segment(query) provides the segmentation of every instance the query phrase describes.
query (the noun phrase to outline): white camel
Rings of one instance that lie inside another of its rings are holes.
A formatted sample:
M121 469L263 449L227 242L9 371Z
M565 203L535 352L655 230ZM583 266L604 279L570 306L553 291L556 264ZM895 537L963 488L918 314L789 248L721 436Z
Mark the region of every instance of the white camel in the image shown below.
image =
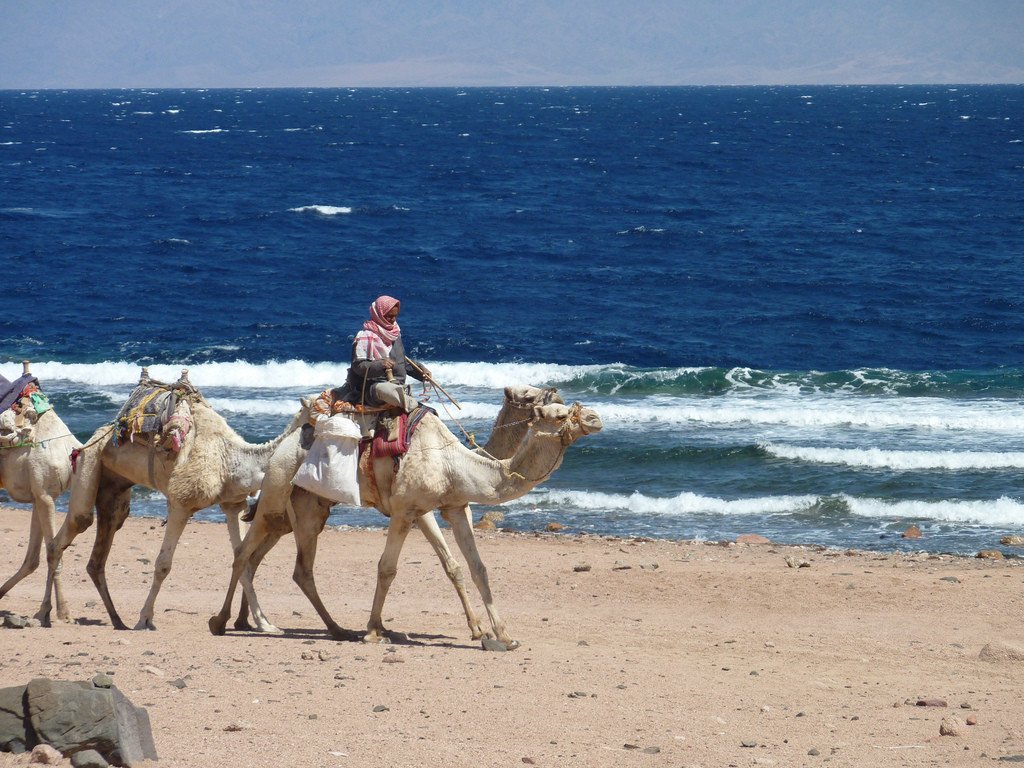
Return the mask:
M570 407L557 403L535 408L528 434L510 459L495 460L465 448L434 414L424 417L396 473L390 458L372 460L372 472L360 472L360 494L364 505L376 507L390 518L385 548L378 564L377 586L364 640L371 642L385 639L382 611L388 590L397 572L398 557L411 525L430 516L436 508L450 525L483 600L496 638L508 649L518 648L494 606L486 571L474 539L469 503L499 504L520 497L551 476L561 463L567 448L579 438L601 430L601 421L595 412L576 403ZM333 638L348 639L355 635L336 624L318 595L313 575L317 538L330 511L330 502L298 487L292 487L287 504L289 520L295 534L297 554L293 577L321 617ZM210 630L215 634L223 634L237 582L260 545L251 543L237 551L226 598L220 613L210 618ZM252 606L257 600L249 585L242 583ZM267 481L280 482L268 468Z
M92 524L94 507L97 521L96 539L87 568L115 628L126 629L113 604L106 581L105 566L115 535L129 514L131 489L135 484L161 491L167 498L167 520L161 548L155 562L152 585L134 629L156 629L153 620L156 599L162 583L171 569L174 552L186 524L196 511L217 504L225 513L233 550L240 546L239 513L245 509L247 497L259 488L269 458L281 441L309 420L311 401L303 399L301 408L278 438L259 444L249 444L198 394L191 406L192 427L175 456L141 439L114 444L112 426L100 427L81 452L71 486L68 516L55 538L49 557L49 576L40 615L45 625L49 621L51 579L64 551L74 538Z
M49 546L54 537L56 500L68 487L72 477L70 453L81 445L52 408L38 415L26 398L22 398L22 426L32 435L30 444L0 447L0 485L14 501L33 504L28 546L24 560L17 572L0 587L0 598L7 594L14 586L37 569L41 558L40 554L43 543ZM53 575L57 614L60 619L67 620L68 613L58 573ZM23 376L30 375L28 362L23 362Z
M271 459L262 487L255 517L242 544L243 557L250 566L249 573L254 574L263 558L283 536L293 531L287 510L292 489L291 480L308 452L300 444L300 435L291 435L282 442ZM486 445L472 449L494 459L510 458L526 435L536 407L553 403L563 403L556 389L527 386L511 386L504 389L504 399ZM432 512L419 518L417 524L437 555L460 600L473 638L479 639L485 634L467 594L461 567L453 556ZM281 632L264 615L257 600L248 603L258 631L270 633ZM211 620L210 626L215 635L225 631L223 623ZM243 594L243 612L247 598ZM327 522L325 516L320 528Z

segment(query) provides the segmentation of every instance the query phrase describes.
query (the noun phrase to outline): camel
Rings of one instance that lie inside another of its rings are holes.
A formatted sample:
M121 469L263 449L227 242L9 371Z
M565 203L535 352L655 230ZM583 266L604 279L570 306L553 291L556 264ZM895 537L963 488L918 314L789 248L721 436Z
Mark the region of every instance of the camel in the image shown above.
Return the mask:
M14 586L37 569L41 560L40 551L44 541L48 547L54 538L55 520L55 501L70 485L72 474L69 453L82 446L52 408L39 415L22 397L25 430L31 425L31 442L26 445L0 446L0 488L5 488L12 499L19 502L32 504L29 541L24 561L16 573L0 587L0 598L7 594ZM58 618L67 621L68 613L59 574L54 574L54 588ZM29 364L26 360L23 364L23 378L30 376Z
M63 553L75 537L91 525L95 507L97 522L96 540L86 569L98 590L115 629L127 629L114 607L106 581L105 566L115 536L130 512L130 493L135 484L161 491L167 498L167 520L163 540L155 564L152 584L134 629L156 629L153 619L157 595L172 566L174 552L187 521L199 510L218 503L225 514L233 550L241 544L238 516L246 507L247 497L259 488L268 460L280 443L310 419L310 400L302 399L302 406L281 435L265 443L251 444L238 435L196 390L191 409L192 428L175 457L144 440L116 443L112 424L98 429L78 458L78 468L72 480L68 516L54 540L49 557L49 573L46 592L40 611L44 624L48 624L50 608L50 582ZM183 371L181 380L187 384L187 371Z
M360 494L365 506L374 506L390 518L385 548L378 564L377 584L364 642L380 642L388 637L381 617L388 590L397 573L398 557L412 524L431 517L432 510L437 508L453 528L457 544L467 561L486 608L495 638L509 650L520 645L510 636L493 603L485 568L475 544L469 503L499 504L520 497L548 478L560 465L570 444L603 428L596 412L577 403L570 407L554 404L535 407L528 433L511 458L497 460L466 449L434 414L425 415L396 473L389 458L373 460L372 473L360 472ZM294 486L287 501L288 517L295 534L297 554L293 577L316 610L335 639L352 639L355 634L342 629L330 615L319 596L313 576L317 538L329 514L330 502ZM261 544L251 542L237 551L228 591L222 610L209 621L211 632L222 635L237 582ZM278 483L281 479L268 467L267 481Z
M272 459L262 486L255 518L242 544L243 558L250 566L249 573L254 574L263 558L283 536L293 532L287 509L292 490L291 481L308 452L299 444L300 436L294 435L284 440ZM503 403L485 446L476 446L472 436L473 450L495 459L511 457L527 432L535 406L564 402L553 387L544 389L530 386L505 387ZM417 519L417 524L437 555L460 600L473 638L480 639L484 633L466 592L462 570L452 554L432 512ZM257 631L268 633L281 632L264 615L255 596L246 590L242 605L248 600ZM211 620L211 632L222 635L225 629L223 623Z

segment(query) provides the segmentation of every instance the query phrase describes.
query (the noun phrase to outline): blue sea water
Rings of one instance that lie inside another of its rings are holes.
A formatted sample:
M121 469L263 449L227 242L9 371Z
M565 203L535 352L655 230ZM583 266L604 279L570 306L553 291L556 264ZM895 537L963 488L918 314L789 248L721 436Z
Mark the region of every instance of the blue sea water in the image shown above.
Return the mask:
M69 427L82 439L114 416L145 364L157 378L174 379L182 367L237 430L249 440L267 440L284 427L300 396L343 381L351 339L378 293L400 296L408 353L425 361L464 410L449 409L468 430L485 435L507 384L552 385L599 411L606 429L576 445L548 484L502 507L508 527L529 531L557 519L575 530L621 535L719 539L756 531L782 542L968 553L998 546L1001 535L1024 532L1024 277L1024 86L0 91L0 253L3 259L0 373L13 379L26 357ZM332 523L383 525L376 512L336 507ZM142 514L161 514L161 496L139 488L133 507ZM905 541L898 534L914 522L925 538Z

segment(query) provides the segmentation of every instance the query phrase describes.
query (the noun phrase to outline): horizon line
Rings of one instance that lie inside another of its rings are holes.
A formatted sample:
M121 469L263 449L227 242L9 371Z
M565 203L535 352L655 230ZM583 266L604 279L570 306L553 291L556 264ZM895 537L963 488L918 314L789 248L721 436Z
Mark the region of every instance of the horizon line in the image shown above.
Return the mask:
M796 88L847 87L895 87L938 86L955 87L978 86L1024 86L1024 81L1011 81L994 80L984 81L831 82L727 83L692 83L688 84L650 83L620 84L602 83L554 84L507 84L445 85L402 84L379 85L199 85L107 85L85 86L12 86L0 85L0 91L90 91L187 90L443 90L479 90L500 88L515 89L559 89L582 88L609 89L644 88L769 88L792 87Z

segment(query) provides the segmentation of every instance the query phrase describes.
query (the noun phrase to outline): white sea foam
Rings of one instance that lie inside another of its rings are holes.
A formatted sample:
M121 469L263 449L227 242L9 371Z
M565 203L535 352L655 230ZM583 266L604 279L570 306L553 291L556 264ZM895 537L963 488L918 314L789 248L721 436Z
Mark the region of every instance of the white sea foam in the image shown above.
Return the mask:
M573 490L539 490L506 504L507 508L566 507L579 511L590 511L601 513L611 511L678 516L699 514L736 515L769 514L787 514L806 511L819 502L819 497L813 495L773 496L730 500L684 492L672 497L652 497L636 492L627 495Z
M228 129L215 128L213 129L205 129L185 130L179 131L179 133L190 134L212 134L229 132Z
M837 396L817 396L795 397L773 396L750 398L724 396L716 398L650 396L634 403L620 402L601 403L600 412L606 428L632 428L638 425L659 426L732 426L758 429L793 428L816 432L829 429L851 428L875 431L913 430L939 432L976 432L1020 434L1024 430L1024 408L1018 402L976 401L957 402L935 398L907 399L870 402Z
M330 216L348 214L352 213L353 208L345 206L310 205L287 209L290 211L300 213L311 212L326 216Z
M618 370L619 366L586 365L576 366L542 363L476 363L432 362L429 366L433 376L445 385L498 388L515 385L545 386L561 382L570 382L585 376L612 369Z
M156 364L148 366L150 376L158 380L172 382L177 379L183 368L188 368L190 381L198 387L221 387L263 389L321 389L326 386L334 386L345 380L348 363L309 363L304 361L292 360L257 364L242 361L201 363L192 365ZM110 361L99 363L85 364L53 362L33 362L32 371L39 379L64 380L95 386L108 386L134 384L139 380L140 368L139 364L121 361Z
M1024 526L1024 504L1014 499L1004 496L994 500L890 501L878 499L849 497L844 495L843 500L854 515L871 518L913 518L928 519L946 522L969 523L998 526L1015 527Z
M744 388L736 382L734 392L716 397L655 395L615 398L619 388L635 378L647 383L675 379L692 368L634 372L620 364L575 366L546 363L427 362L436 380L448 389L469 388L496 391L511 385L557 386L563 390L585 390L596 375L621 382L607 395L580 393L574 395L599 411L607 430L663 429L732 427L754 431L762 441L787 443L774 433L793 430L816 434L835 429L855 429L893 433L898 430L934 433L987 434L1024 434L1024 404L1017 400L920 398L869 398L841 393L802 393L787 383L771 389ZM189 367L191 381L202 388L316 391L345 381L348 359L321 363L293 360L254 363L242 361L150 365L150 376L167 382L177 379L182 367ZM43 380L64 380L97 387L130 385L138 380L140 365L125 361L87 363L33 362L33 372ZM20 375L19 361L0 364L0 372L9 378ZM851 453L844 460L867 460Z
M635 492L629 495L570 490L545 490L541 488L503 506L509 509L546 509L555 507L578 512L600 514L611 512L684 517L694 515L746 516L751 515L790 515L810 512L825 499L814 495L787 495L734 499L724 499L685 492L673 497L654 497ZM916 519L998 526L1011 528L1024 527L1024 504L1007 496L992 500L889 501L875 498L858 498L843 494L838 497L850 513L859 517L882 519Z
M816 448L771 444L762 444L762 448L771 455L780 458L816 463L839 464L848 466L910 471L938 469L947 470L972 470L1024 468L1024 452L895 451L873 448L865 449Z
M216 411L226 413L278 416L294 414L298 406L298 398L265 399L253 398L207 397L207 401ZM460 401L461 411L446 403L447 411L437 402L427 401L427 405L435 409L443 420L457 433L458 428L451 423L451 417L457 417L460 422L470 422L493 421L499 410L499 405L479 402ZM117 396L107 392L116 402L119 397L123 402L124 392ZM419 393L414 388L414 394Z

